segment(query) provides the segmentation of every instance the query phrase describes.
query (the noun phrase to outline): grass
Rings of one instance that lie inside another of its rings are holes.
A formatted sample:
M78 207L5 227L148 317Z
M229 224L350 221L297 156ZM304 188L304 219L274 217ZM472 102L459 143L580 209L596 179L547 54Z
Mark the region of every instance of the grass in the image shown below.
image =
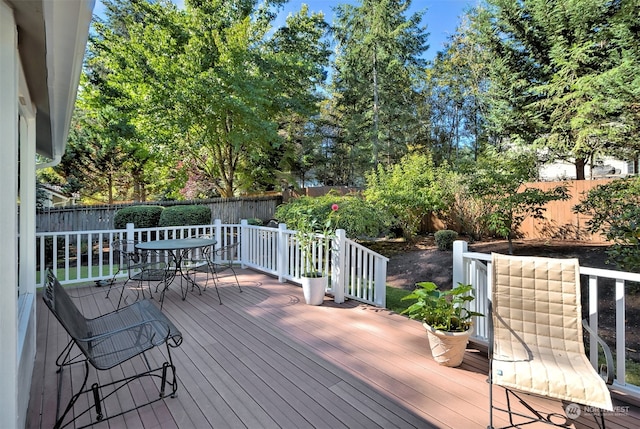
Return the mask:
M59 268L55 270L55 274L58 279L73 280L80 278L89 278L89 267L84 265L80 267L80 276L78 277L76 267L69 267L69 277L65 279L65 268ZM92 277L96 277L100 275L99 267L94 265L91 269ZM41 272L38 270L36 273L36 280L39 285L40 279ZM118 265L114 265L114 272L117 272L118 268ZM103 274L108 274L107 269L103 269Z
M407 300L403 301L402 298L407 295L411 293L411 291L406 290L389 286L386 286L386 307L393 312L400 313L407 308L417 300Z

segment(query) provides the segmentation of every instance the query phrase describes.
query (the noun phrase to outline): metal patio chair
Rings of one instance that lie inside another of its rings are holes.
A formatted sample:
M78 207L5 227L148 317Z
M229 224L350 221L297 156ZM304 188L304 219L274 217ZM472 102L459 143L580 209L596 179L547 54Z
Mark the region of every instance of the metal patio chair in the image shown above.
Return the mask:
M192 282L192 287L199 287L196 282L195 277L196 273L204 273L206 276L204 290L206 290L210 277L213 281L220 304L222 303L215 279L212 259L213 245L200 248L189 249L182 254L182 267ZM194 238L200 238L211 239L211 235L201 235Z
M44 302L70 336L70 341L57 358L58 374L58 401L55 429L73 424L76 427L86 427L98 422L109 419L160 400L167 396L175 397L178 385L170 348L179 347L183 340L180 331L150 300L139 300L130 305L92 319L85 318L66 291L49 268L43 296ZM61 384L63 368L84 362L84 380L71 396L62 414L60 415ZM144 378L152 382L139 383L139 387L145 390L155 388L151 391L135 397L130 409L109 410L115 405L110 397L133 382ZM108 376L92 377L96 381L88 388L89 364L99 371L105 371L129 361L138 356L142 357L143 369L139 371L140 365L123 365L122 370L111 374L120 374L116 380L110 380ZM166 345L166 352L149 360L146 353L160 345Z
M171 275L166 256L160 254L155 252L141 251L135 247L137 241L133 240L115 240L111 246L114 253L114 258L119 261L119 268L116 275L122 270L122 264L126 263L127 278L122 286L117 308L119 308L124 297L126 304L126 298L124 294L128 281L133 281L137 283L136 294L136 299L139 299L141 293L144 300L144 284L146 281L150 299L152 296L151 282L156 282L156 291L160 283L166 283ZM106 296L108 299L113 283L112 281Z
M607 363L600 371L607 370L604 378L595 370L586 356L583 341L583 328L591 333L587 324L581 321L580 281L578 260L498 255L494 253L492 257L492 273L493 283L489 305L491 310L489 351L490 415L489 427L493 428L493 412L499 411L508 413L510 425L506 428L517 427L539 421L556 426L565 427L572 422L570 417L537 411L527 400L527 393L567 401L572 407L581 405L600 410L598 423L597 413L593 415L599 425L605 426L603 410L613 410L610 393L605 382L613 383L613 361L608 346L600 339L590 347L602 347ZM494 403L493 386L501 386L505 388L507 408L500 408ZM512 399L518 402L525 408L516 412L511 403Z
M212 263L216 280L219 285L221 277L220 274L227 270L229 270L233 276L233 281L237 286L240 292L242 292L237 276L237 274L234 268L234 263L238 258L239 242L231 244L215 249L214 254L212 259Z
M234 281L241 293L242 291L233 264L237 254L238 244L234 243L214 250L211 246L203 248L190 253L183 261L183 265L186 265L189 275L194 275L199 272L207 275L205 286L205 291L211 278L213 282L220 304L222 304L218 284L220 283L221 273L228 269L233 275Z

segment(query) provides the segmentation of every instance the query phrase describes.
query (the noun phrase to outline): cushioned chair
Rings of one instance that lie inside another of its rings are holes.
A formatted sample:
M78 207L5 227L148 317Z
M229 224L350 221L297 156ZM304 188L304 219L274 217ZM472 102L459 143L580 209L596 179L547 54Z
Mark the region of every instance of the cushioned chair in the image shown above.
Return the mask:
M586 356L583 341L583 327L581 312L579 268L578 259L560 259L511 256L492 254L492 279L489 357L490 361L490 427L493 427L493 411L509 412L510 428L539 421L563 427L565 422L557 422L557 415L547 415L534 409L521 393L539 395L603 410L612 410L612 400L604 379L594 368ZM493 386L504 386L507 397L507 408L499 408L494 403ZM613 365L610 351L604 342L599 340L607 360L605 380L612 383ZM524 412L515 412L510 404L513 397L524 406ZM603 413L599 412L600 424L604 425ZM524 419L524 423L515 423L515 419Z

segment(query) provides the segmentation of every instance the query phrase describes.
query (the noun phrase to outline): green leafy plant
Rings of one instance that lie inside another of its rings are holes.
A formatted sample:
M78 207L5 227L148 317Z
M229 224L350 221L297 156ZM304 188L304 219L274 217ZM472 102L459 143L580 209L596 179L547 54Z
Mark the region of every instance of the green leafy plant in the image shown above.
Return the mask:
M452 250L453 246L453 242L457 239L458 235L456 231L450 230L438 230L434 235L435 242L439 250L445 251L448 250Z
M335 236L335 224L337 220L337 213L339 206L335 203L331 205L331 212L324 223L319 222L315 217L312 210L308 211L304 220L298 223L298 227L296 235L296 239L301 251L303 262L303 271L302 275L305 277L320 277L324 276L324 269L318 269L315 257L318 251L322 251L328 254L330 240Z
M592 188L572 210L591 217L586 223L589 232L602 234L614 244L606 251L611 260L606 262L614 262L622 269L636 272L640 272L640 178L635 177L615 180L609 183Z
M438 330L450 332L463 332L469 329L472 323L472 316L485 316L481 313L468 310L464 304L474 299L472 286L461 284L450 290L439 290L436 284L432 282L418 282L415 291L401 299L406 300L413 299L417 301L400 314L406 314L413 319L419 320Z
M332 192L326 195L319 197L311 197L305 196L294 199L277 207L275 217L279 222L283 222L291 229L300 230L304 223L308 223L310 217L316 219L320 223L324 223L330 216L334 216L332 226L336 229L344 229L349 238L366 237L377 237L387 231L393 220L393 216L386 212L379 206L370 203L356 195L339 196ZM340 214L339 218L331 214L331 207L334 203L340 206Z
M377 169L369 173L366 178L367 186L364 195L367 201L380 207L395 217L398 225L402 228L405 238L412 239L416 236L423 218L431 213L445 207L445 202L441 185L436 174L437 170L432 159L431 155L411 154L403 157L401 162L386 167L380 164Z
M513 255L513 240L524 220L530 217L536 219L542 219L546 210L545 205L551 201L565 200L569 198L566 185L557 186L547 191L524 185L535 176L536 160L534 153L526 152L517 152L499 153L492 149L487 149L483 154L483 158L478 161L470 172L467 181L470 192L482 201L486 211L481 219L490 231L509 240L509 253Z

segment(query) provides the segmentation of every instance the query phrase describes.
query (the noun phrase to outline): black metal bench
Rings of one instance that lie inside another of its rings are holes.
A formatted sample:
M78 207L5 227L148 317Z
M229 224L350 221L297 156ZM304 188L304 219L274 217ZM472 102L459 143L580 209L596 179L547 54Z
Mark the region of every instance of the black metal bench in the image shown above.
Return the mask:
M160 400L167 396L175 397L178 386L170 349L179 346L182 341L181 333L167 317L149 300L141 300L112 312L92 319L85 318L50 269L42 299L68 333L71 339L55 361L61 378L64 366L80 363L84 363L85 369L84 381L77 392L73 394L62 415L58 413L55 428L65 427L80 417L95 411L95 420L81 427L89 426L95 422L109 419ZM155 383L145 383L145 387L154 384L158 390L158 395L148 394L149 400L124 411L120 410L113 415L104 409L104 400L132 382L143 377L151 378ZM140 355L147 370L100 385L96 382L88 388L89 363L97 370L108 370ZM144 353L161 344L167 345L163 363L153 369ZM87 408L70 414L81 395L88 395ZM60 401L60 386L57 393ZM65 419L69 413L73 418Z

